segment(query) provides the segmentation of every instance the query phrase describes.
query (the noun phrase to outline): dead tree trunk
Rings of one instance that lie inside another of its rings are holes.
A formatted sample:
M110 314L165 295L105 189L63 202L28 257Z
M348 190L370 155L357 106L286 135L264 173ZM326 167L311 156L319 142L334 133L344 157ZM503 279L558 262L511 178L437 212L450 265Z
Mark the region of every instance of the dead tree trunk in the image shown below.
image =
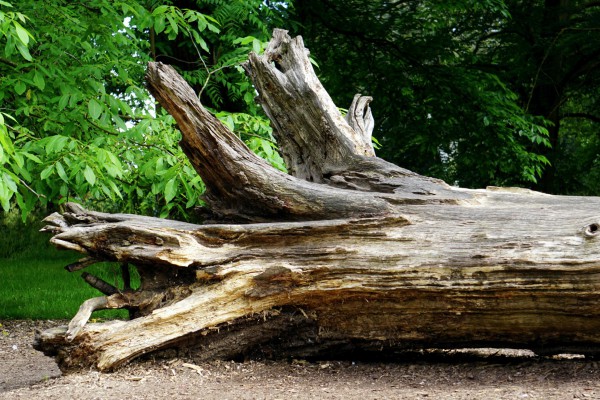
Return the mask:
M438 180L424 177L374 157L370 136L373 124L367 97L356 96L347 118L343 118L314 74L301 38L291 39L284 30L276 30L264 55L251 54L245 67L259 93L258 100L269 117L291 175L281 173L251 153L239 139L201 106L194 92L172 68L156 62L149 65L147 79L151 92L177 121L183 135L181 145L207 186L206 201L217 218L235 223L199 225L132 215L98 213L70 204L64 214L53 214L46 219L55 246L81 252L87 257L67 268L75 271L99 261L113 261L136 266L143 282L138 290L118 289L89 275L86 280L106 295L85 302L68 327L45 331L36 338L36 348L57 357L63 369L92 365L101 370L111 370L142 354L166 348L197 349L197 358L236 357L258 350L277 355L322 355L352 349L501 346L531 349L539 353L568 352L595 354L600 347L600 311L599 198L550 196L521 189L468 190L451 187ZM100 324L86 324L93 310L102 308L128 308L136 318Z

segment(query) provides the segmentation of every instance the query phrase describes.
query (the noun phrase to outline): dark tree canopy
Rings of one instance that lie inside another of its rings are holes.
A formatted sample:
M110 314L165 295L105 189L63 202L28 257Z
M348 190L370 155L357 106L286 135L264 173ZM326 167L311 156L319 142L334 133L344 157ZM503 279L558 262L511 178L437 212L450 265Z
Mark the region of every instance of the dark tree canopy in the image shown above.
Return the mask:
M596 156L598 152L600 75L599 4L593 1L558 0L516 1L369 1L361 0L331 1L299 0L295 3L302 34L319 64L324 84L339 104L347 104L353 93L358 92L374 97L378 130L373 134L384 144L379 153L386 158L411 169L469 187L479 187L492 184L533 186L540 190L558 193L598 193Z

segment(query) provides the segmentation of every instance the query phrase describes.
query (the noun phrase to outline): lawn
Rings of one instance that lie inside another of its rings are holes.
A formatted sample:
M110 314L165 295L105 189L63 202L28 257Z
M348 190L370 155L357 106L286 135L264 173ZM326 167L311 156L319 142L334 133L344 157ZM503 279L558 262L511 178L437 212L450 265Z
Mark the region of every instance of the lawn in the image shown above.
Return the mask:
M101 295L98 291L87 285L80 276L80 272L69 273L63 267L76 260L80 255L68 252L62 252L52 249L44 249L38 252L32 251L5 259L0 259L2 279L3 283L0 287L0 319L62 319L71 318L77 311L80 305L84 300ZM87 271L106 280L111 283L115 282L117 269L115 265L103 263L90 267ZM104 318L127 317L127 311L100 311L93 314L95 318Z
M4 235L0 240L0 319L67 319L72 317L77 311L82 302L89 298L102 295L95 289L90 287L80 276L82 271L70 273L63 268L83 256L75 252L59 251L47 244L50 235L38 233L39 226L21 226L17 224L2 225ZM119 270L118 264L101 263L91 266L85 270L113 284L117 283L119 288L122 284L117 278ZM126 318L128 314L125 310L96 311L92 318Z

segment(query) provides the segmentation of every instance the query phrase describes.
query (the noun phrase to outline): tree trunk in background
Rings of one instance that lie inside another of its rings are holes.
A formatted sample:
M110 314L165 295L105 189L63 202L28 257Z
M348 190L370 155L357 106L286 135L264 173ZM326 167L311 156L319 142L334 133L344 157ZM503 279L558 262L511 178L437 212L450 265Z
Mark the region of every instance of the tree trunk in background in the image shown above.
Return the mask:
M560 36L572 29L570 19L578 10L571 0L545 0L543 17L538 28L541 32L537 43L533 44L537 69L531 95L527 109L531 114L545 117L549 121L548 132L548 137L551 147L541 149L541 154L545 156L551 164L544 168L543 173L538 182L536 189L548 193L566 193L560 183L560 177L556 175L557 170L556 166L561 154L564 150L560 149L561 109L567 99L569 86L577 86L577 76L583 71L577 72L580 64L585 64L585 57L576 50L571 54L566 54L567 48L560 46L560 42L566 40Z
M292 175L281 173L250 152L239 139L201 106L193 90L171 67L151 62L147 76L149 87L162 106L174 116L183 135L181 145L208 188L205 198L216 220L237 222L199 225L140 216L92 212L70 203L64 212L45 218L55 246L81 252L87 257L67 268L75 271L102 260L134 265L142 278L139 290L119 289L88 276L87 281L106 295L86 301L68 326L41 332L36 339L36 348L56 357L63 369L92 366L104 371L113 369L143 354L166 349L194 350L196 359L229 358L257 354L264 356L332 356L347 351L380 351L420 347L452 348L481 346L529 348L543 355L558 352L597 353L600 342L600 275L598 198L552 196L520 189L463 190L416 174L374 157L370 141L371 117L368 98L356 97L349 117L343 118L314 74L301 38L290 38L285 31L276 30L264 55L251 54L245 67L259 93L258 100L271 120ZM134 320L87 324L92 311L103 308L128 308L135 316Z

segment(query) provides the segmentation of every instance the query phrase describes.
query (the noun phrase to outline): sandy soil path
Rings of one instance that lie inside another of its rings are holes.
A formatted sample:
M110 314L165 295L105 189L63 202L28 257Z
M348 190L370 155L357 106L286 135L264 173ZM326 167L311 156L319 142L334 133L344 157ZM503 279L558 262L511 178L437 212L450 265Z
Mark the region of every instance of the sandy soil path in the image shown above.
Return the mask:
M62 375L53 360L32 349L34 330L65 323L61 321L0 321L0 399L159 399L361 399L483 399L487 400L524 399L600 399L600 366L598 362L573 357L556 359L538 358L527 352L500 351L411 354L395 363L373 363L353 361L331 361L307 362L303 360L281 361L251 361L242 363L219 361L197 364L185 359L163 360L149 359L135 362L114 373L99 373L95 371L83 371Z

